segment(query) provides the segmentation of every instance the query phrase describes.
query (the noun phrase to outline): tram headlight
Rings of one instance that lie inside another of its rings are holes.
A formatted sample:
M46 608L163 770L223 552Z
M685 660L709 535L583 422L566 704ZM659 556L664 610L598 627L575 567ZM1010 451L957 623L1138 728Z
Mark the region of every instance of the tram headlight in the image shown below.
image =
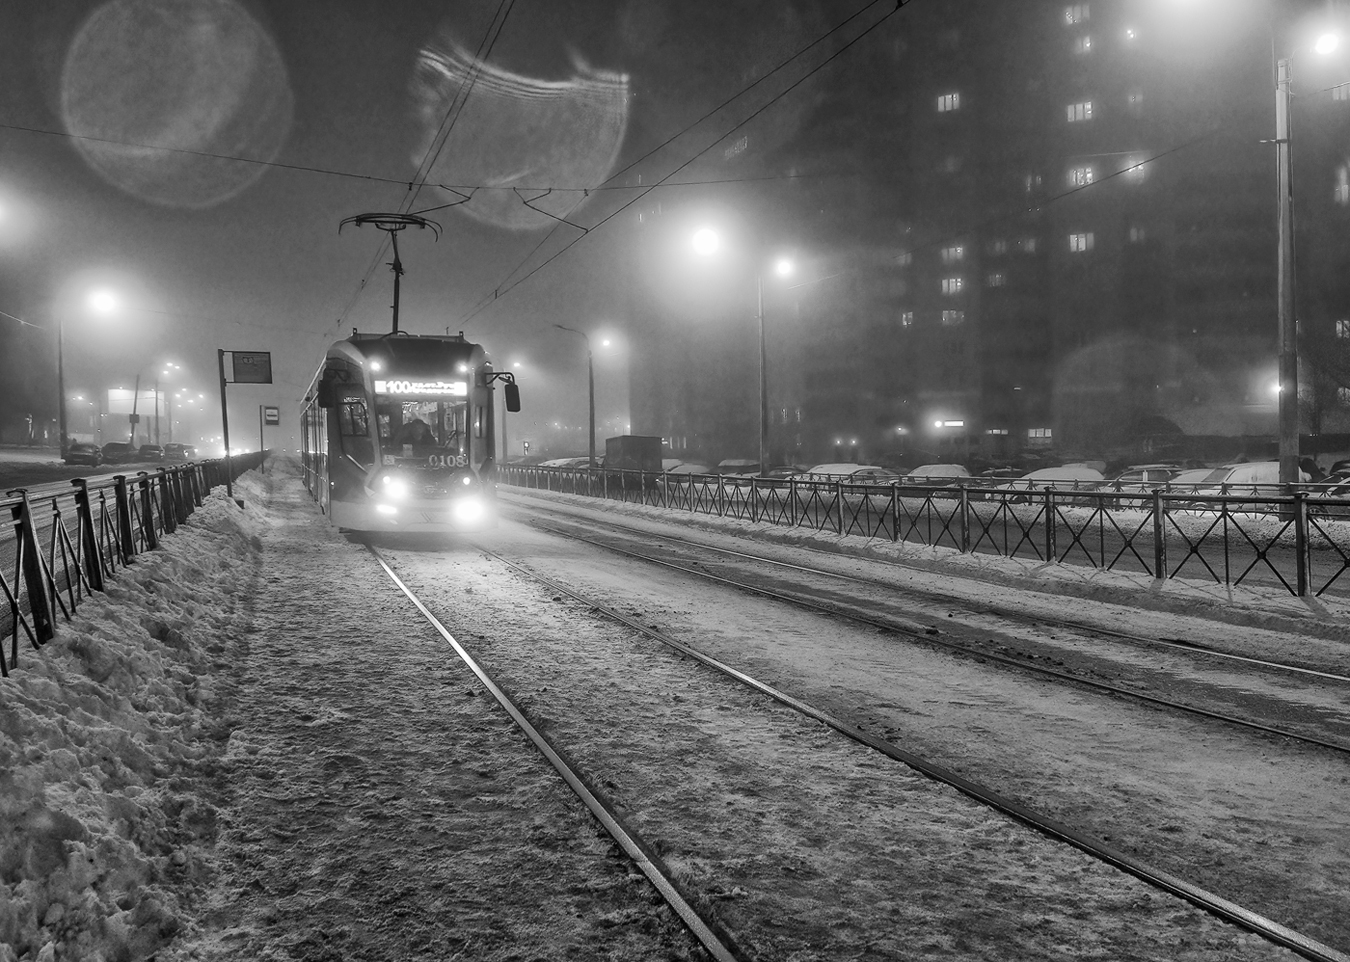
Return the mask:
M383 475L380 480L379 492L382 496L391 500L404 500L409 496L411 488L407 481L399 477L391 475Z
M456 521L465 524L471 524L482 520L486 512L486 506L480 498L464 498L456 503L453 509L453 514Z

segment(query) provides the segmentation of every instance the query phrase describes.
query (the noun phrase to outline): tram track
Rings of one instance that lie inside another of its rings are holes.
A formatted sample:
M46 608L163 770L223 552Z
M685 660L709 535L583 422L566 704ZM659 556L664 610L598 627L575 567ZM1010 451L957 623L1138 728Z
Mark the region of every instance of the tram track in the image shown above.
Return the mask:
M1324 670L1310 665L1256 658L1187 639L1149 636L1076 620L1050 616L1043 613L1030 615L1023 611L983 601L974 604L940 592L864 576L793 563L770 557L629 526L607 518L603 523L606 528L647 539L653 539L701 552L708 552L807 574L919 597L947 607L961 607L973 614L984 614L1043 630L1060 630L1116 639L1144 647L1176 651L1350 685L1350 673ZM879 558L867 558L868 564L911 572L928 572L924 569ZM808 546L794 544L794 549L839 558L837 553L821 552ZM564 515L570 523L578 523L578 519L570 515ZM533 504L531 510L548 509Z
M835 715L749 675L570 586L543 575L479 544L473 545L480 552L560 597L565 596L606 618L694 660L754 692L764 696L934 780L950 786L975 801L1031 827L1050 839L1070 846L1231 923L1310 959L1350 962L1350 956L1279 923L1250 908L1154 866L1121 849L1007 797L994 790L865 731ZM472 658L398 576L382 557L380 565L423 614L463 658ZM565 778L574 791L588 783L584 774ZM651 847L638 843L636 856L625 846L636 862ZM480 667L470 662L473 671L486 683L492 684ZM528 735L544 751L542 736ZM508 710L519 724L523 716L518 710ZM611 801L601 807L612 812L618 807ZM730 959L740 957L727 947Z
M824 601L714 573L695 566L657 557L536 521L530 521L532 527L555 535L579 540L623 556L673 570L740 591L903 636L932 647L1089 689L1134 700L1158 708L1186 714L1350 756L1350 744L1174 700L1043 664L1035 664L1037 656L1017 657L950 639L951 630L902 619L890 614L871 613L834 601ZM894 590L893 586L867 579L865 583ZM757 561L779 562L744 554ZM863 580L830 573L846 580ZM815 573L816 569L798 569Z

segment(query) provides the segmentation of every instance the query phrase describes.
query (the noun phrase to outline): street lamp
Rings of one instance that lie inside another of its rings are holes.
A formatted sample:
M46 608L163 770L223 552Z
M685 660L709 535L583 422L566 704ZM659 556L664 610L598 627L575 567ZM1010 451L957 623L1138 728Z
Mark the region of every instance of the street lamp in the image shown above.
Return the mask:
M1279 478L1282 483L1297 483L1300 479L1300 423L1298 405L1298 339L1295 303L1294 228L1293 224L1291 100L1292 60L1287 57L1277 60L1275 105L1277 158L1277 233L1278 237L1277 278L1278 378ZM1321 55L1331 54L1339 44L1339 39L1334 33L1323 33L1312 48Z
M755 281L756 287L756 309L758 328L759 352L758 379L760 416L759 433L759 474L764 474L768 469L768 451L769 417L767 390L767 356L763 301L762 266L756 269ZM695 252L703 256L713 256L721 247L720 238L716 231L710 228L702 228L693 235L692 241ZM779 257L774 261L773 270L778 277L786 278L794 272L795 266L789 258Z
M60 453L63 459L68 449L68 443L66 396L64 386L64 311L57 310L58 396L58 436ZM119 305L117 295L108 289L98 289L89 293L86 302L88 309L98 315L108 316L116 312Z
M560 324L553 324L559 329L580 335L584 340L586 345L588 366L589 437L589 459L588 468L596 467L595 446L595 405L593 357L589 337L586 333Z

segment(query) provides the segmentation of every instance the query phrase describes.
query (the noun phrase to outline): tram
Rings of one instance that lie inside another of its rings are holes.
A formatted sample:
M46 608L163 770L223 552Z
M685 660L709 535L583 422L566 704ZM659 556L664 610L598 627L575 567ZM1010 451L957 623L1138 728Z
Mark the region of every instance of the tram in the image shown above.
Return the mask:
M507 411L520 411L518 388L511 373L492 371L481 346L458 336L411 335L397 332L389 334L358 334L330 346L302 404L302 460L306 487L335 526L355 532L447 532L482 530L496 525L493 401L496 382L503 381Z

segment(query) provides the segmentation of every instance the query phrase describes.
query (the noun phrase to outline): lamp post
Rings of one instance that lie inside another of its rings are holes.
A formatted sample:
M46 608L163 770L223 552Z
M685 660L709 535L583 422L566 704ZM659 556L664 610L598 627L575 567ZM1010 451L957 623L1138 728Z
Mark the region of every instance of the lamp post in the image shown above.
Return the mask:
M64 381L64 311L57 310L58 404L58 428L60 453L63 459L68 449L67 411ZM114 312L118 305L117 296L110 291L104 290L95 290L88 295L87 306L96 314L108 315Z
M1297 483L1300 479L1300 422L1298 404L1298 336L1296 310L1295 245L1293 217L1291 93L1292 58L1281 58L1276 63L1275 142L1277 149L1277 285L1278 379L1279 478L1282 483ZM1335 33L1322 33L1313 49L1320 55L1331 54L1338 45L1339 39Z
M595 402L593 357L589 337L586 333L560 324L553 324L557 328L580 335L585 341L587 353L588 371L589 439L589 461L588 468L596 467L595 446Z
M763 475L768 469L769 418L767 382L767 353L763 293L763 265L757 267L755 275L756 297L756 314L758 329L758 385L759 403L758 474ZM721 248L720 238L716 231L710 228L702 228L694 234L693 245L696 252L704 256L712 256ZM781 278L793 274L794 265L788 258L780 257L774 262L774 273Z

